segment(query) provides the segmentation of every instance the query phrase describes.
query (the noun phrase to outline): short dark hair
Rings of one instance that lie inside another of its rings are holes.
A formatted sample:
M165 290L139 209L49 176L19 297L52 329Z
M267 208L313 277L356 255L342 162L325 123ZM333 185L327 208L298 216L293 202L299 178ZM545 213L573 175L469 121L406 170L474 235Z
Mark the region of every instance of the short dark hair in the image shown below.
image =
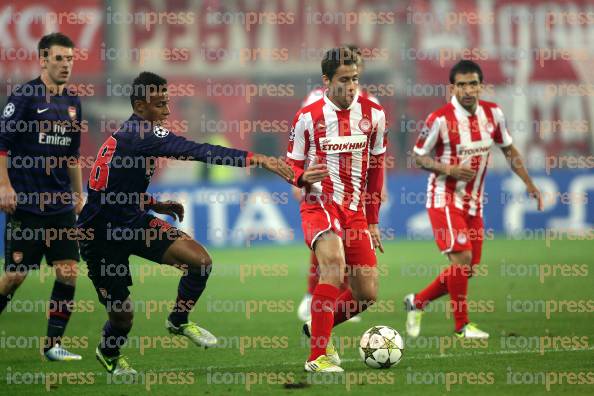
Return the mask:
M164 78L154 73L146 71L142 71L133 81L130 97L130 101L133 108L135 100L148 101L148 97L152 94L159 94L167 91L167 80Z
M478 64L470 60L461 60L453 66L450 72L449 79L451 84L454 84L456 75L459 74L473 73L477 73L479 77L479 82L482 83L483 81L483 72Z
M337 69L342 65L348 65L357 64L358 55L349 48L347 47L339 47L328 50L325 54L321 63L322 73L324 75L331 80L335 74Z
M67 36L59 32L55 32L46 35L42 37L38 43L38 53L40 57L48 56L50 47L55 45L64 47L69 48L74 48L75 46L72 40Z
M356 45L354 44L347 44L342 46L348 48L355 54L356 58L356 62L359 66L359 64L363 65L364 63L364 58L363 58L361 49Z

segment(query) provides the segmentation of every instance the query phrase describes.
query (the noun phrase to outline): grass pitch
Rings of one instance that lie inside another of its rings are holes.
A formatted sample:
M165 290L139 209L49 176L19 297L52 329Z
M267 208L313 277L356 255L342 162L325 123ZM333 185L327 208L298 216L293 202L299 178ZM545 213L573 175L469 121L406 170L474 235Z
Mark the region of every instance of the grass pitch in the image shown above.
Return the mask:
M182 338L169 336L164 327L168 306L175 297L179 275L173 270L133 258L134 285L131 289L136 306L134 325L128 346L122 350L140 374L134 384L128 379L116 381L105 373L93 355L106 315L85 272L84 263L76 292L76 306L64 342L72 351L83 355L82 362L52 363L40 359L37 337L45 334L46 324L44 305L51 291L53 276L48 271L31 274L9 308L0 317L0 388L3 394L67 394L104 395L108 394L131 395L151 392L170 395L204 394L215 395L249 391L253 394L343 394L347 392L375 395L386 392L405 394L542 394L548 390L568 394L590 394L594 380L594 303L592 296L594 261L591 242L575 241L554 241L549 247L542 241L517 241L501 239L485 242L481 267L469 285L470 318L492 335L488 342L462 342L452 337L453 325L446 296L433 304L424 316L421 336L415 340L406 338L404 356L399 365L387 370L367 369L359 358L357 349L358 337L370 326L380 324L392 326L405 336L402 297L409 292L417 291L437 275L446 262L431 241L393 242L385 245L386 253L379 256L380 290L377 305L364 315L361 323L346 323L336 328L334 336L344 362L345 375L307 375L302 369L309 350L307 342L301 335L296 310L305 290L308 252L303 245L211 250L215 266L206 290L191 318L220 337L220 347L206 350L195 347Z

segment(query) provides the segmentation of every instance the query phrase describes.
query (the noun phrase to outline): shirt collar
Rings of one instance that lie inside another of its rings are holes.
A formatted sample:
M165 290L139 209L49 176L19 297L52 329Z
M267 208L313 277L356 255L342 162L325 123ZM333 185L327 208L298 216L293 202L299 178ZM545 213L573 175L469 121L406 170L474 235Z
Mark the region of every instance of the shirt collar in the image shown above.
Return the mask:
M460 104L455 95L453 95L451 101L452 104L457 111L461 112L464 116L469 117L473 116L473 114L472 114L468 111ZM474 115L478 114L478 113L480 109L480 101L477 105L477 109Z
M34 80L33 80L31 84L41 86L43 90L45 96L71 96L71 94L67 85L65 85L61 92L52 95L48 95L49 89L46 84L45 84L41 78L41 76L39 76Z

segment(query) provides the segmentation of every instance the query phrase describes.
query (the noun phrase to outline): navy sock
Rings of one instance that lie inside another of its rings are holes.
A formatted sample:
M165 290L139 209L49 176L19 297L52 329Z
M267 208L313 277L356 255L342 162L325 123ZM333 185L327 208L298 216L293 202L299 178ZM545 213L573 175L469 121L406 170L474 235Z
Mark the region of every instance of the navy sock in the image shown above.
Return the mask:
M0 294L0 312L1 314L10 301L12 297L12 295L11 294L5 295Z
M102 336L100 344L100 349L103 355L110 357L114 357L119 356L120 352L120 348L126 343L128 334L130 331L130 329L121 329L116 327L108 320L105 324L103 328Z
M175 305L169 316L169 319L172 324L177 327L188 322L188 318L189 314L205 289L208 278L212 267L209 266L207 270L190 271L181 278L179 283L177 296Z
M75 287L55 280L49 303L49 315L47 333L47 337L45 342L44 349L46 351L59 341L64 332L71 315L71 308L73 304L73 300L75 291Z

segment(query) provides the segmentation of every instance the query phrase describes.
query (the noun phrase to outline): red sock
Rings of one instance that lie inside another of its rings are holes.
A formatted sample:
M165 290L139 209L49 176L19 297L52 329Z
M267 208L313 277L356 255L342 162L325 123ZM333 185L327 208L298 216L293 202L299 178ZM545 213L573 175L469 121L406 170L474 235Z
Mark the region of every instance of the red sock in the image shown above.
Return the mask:
M333 285L327 284L318 284L314 291L311 306L312 323L311 326L311 337L310 341L311 351L308 361L314 360L320 356L326 354L326 349L333 325L334 317L334 309L337 298L339 294L339 289Z
M311 252L310 259L310 267L308 277L308 293L313 296L315 288L317 286L319 279L317 258L313 252Z
M364 311L369 306L366 304L362 304L355 300L353 297L351 289L347 289L338 296L336 303L336 307L334 313L334 327L343 322L358 314L359 313Z
M447 284L448 291L450 295L452 309L455 321L455 330L460 331L463 326L468 322L467 298L468 282L468 273L464 268L455 264L452 264L450 273L448 277Z
M429 302L434 300L448 293L447 280L452 267L448 267L439 275L424 289L420 292L415 295L415 301L414 301L416 309L423 309Z

